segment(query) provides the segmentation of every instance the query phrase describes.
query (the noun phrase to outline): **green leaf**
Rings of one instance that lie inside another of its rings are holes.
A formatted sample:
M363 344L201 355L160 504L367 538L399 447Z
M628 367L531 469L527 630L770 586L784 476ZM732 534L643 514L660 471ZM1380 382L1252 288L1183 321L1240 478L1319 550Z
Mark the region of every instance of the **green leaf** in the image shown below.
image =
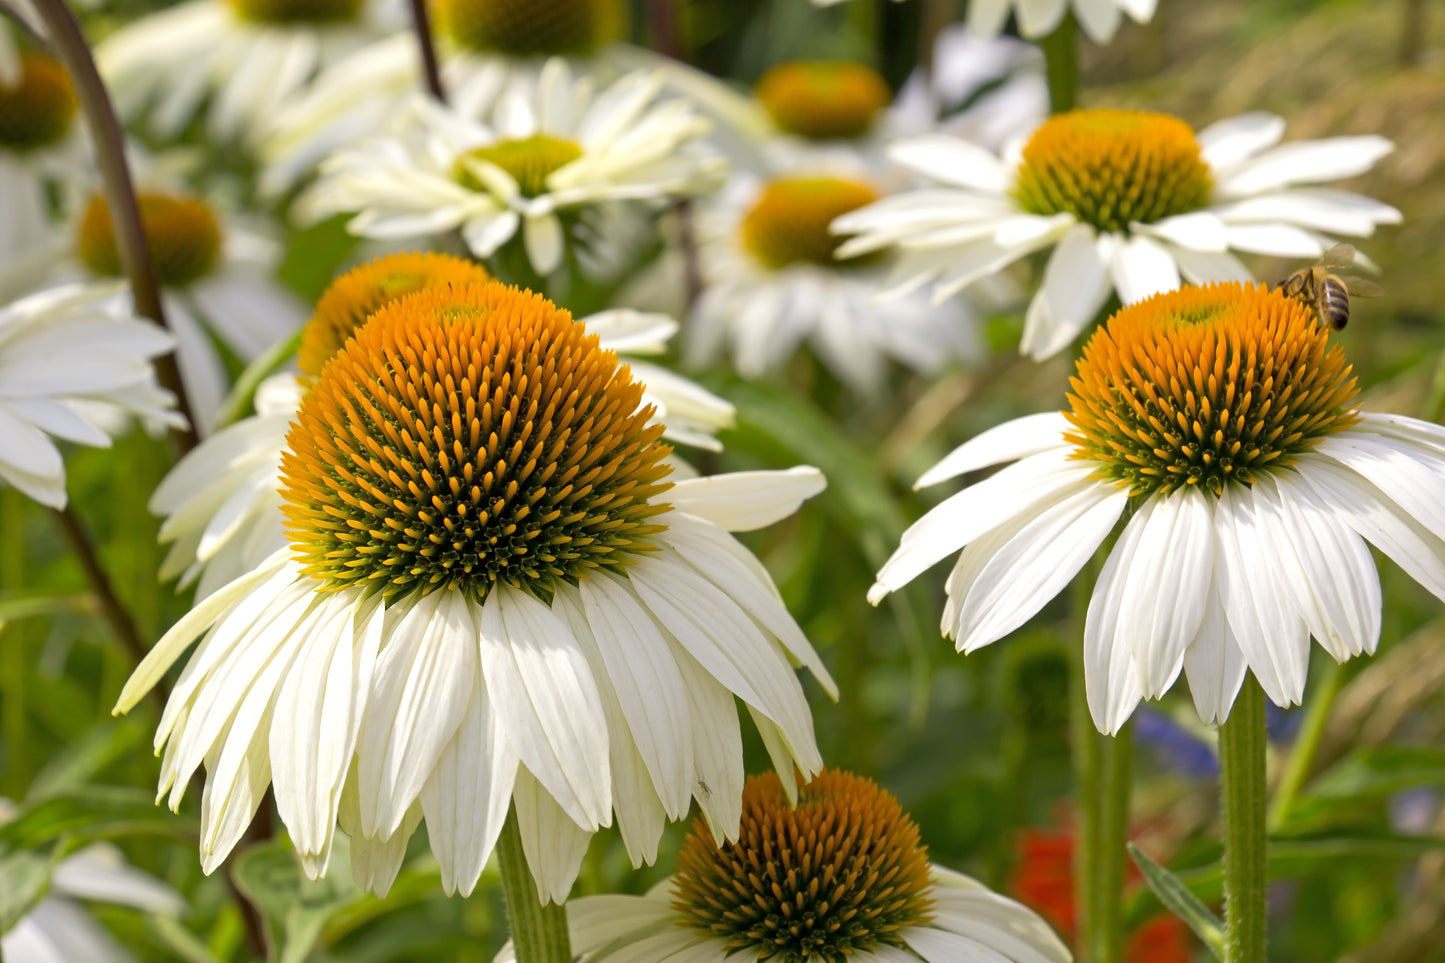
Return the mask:
M218 429L239 420L251 410L255 392L262 381L282 366L296 354L304 329L304 325L290 336L274 344L245 368L237 379L230 393L223 403L215 418L214 427Z
M60 846L54 846L47 852L36 850L20 850L0 857L0 933L7 932L48 894L53 872L63 854Z
M156 914L151 914L147 919L151 933L159 945L168 951L168 955L185 963L220 963L199 938L186 929L176 917Z
M64 837L73 848L90 841L140 835L155 835L194 839L199 832L195 818L177 816L156 805L150 792L138 788L111 786L87 786L27 806L11 821L0 827L0 844L7 844L17 849L32 849Z
M1310 782L1290 808L1285 829L1295 832L1318 827L1339 815L1342 811L1365 803L1376 802L1401 791L1425 787L1445 786L1445 750L1418 746L1382 746L1357 751L1348 755Z
M1217 960L1225 960L1223 924L1189 889L1184 883L1130 842L1127 847L1130 856L1161 903L1186 923Z
M8 623L27 618L65 614L95 615L97 611L93 598L87 594L67 594L63 595L26 596L0 598L0 630Z
M149 726L134 717L122 720L103 719L66 746L46 763L32 781L27 794L27 802L35 803L71 792L78 792L109 764L131 753L148 738Z
M259 911L265 921L270 960L276 963L304 963L317 944L329 919L366 897L352 880L348 848L339 836L334 845L329 871L325 878L313 881L306 878L293 851L278 841L249 848L235 861L232 874L237 886Z

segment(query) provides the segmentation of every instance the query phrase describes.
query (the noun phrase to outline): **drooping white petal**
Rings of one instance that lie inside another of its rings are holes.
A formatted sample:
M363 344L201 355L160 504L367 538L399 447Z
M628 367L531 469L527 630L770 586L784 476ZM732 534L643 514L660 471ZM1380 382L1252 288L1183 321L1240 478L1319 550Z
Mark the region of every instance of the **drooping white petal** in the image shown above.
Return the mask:
M1047 358L1068 346L1098 314L1109 294L1109 276L1098 238L1092 226L1078 223L1060 240L1048 260L1040 287L1030 304L1020 345L1020 352L1035 359Z
M1095 726L1102 732L1113 735L1123 726L1143 696L1143 691L1130 648L1116 639L1121 619L1121 603L1144 529L1140 514L1136 514L1127 525L1107 558L1092 592L1086 615L1084 639L1085 682L1087 701Z
M1445 538L1445 501L1439 498L1441 470L1445 467L1445 456L1421 449L1412 451L1403 446L1363 432L1343 432L1323 439L1315 450L1354 471L1371 483L1438 538Z
M675 658L686 682L693 723L692 733L695 768L693 794L716 843L720 846L727 840L737 838L742 806L742 792L745 780L742 738L734 696L676 642Z
M1276 144L1283 136L1286 124L1283 118L1264 112L1250 112L1219 121L1197 132L1196 139L1200 146L1202 158L1216 173L1230 168L1242 161Z
M1265 192L1293 184L1318 183L1352 177L1368 170L1381 158L1393 150L1394 145L1384 137L1372 136L1336 137L1281 145L1240 164L1218 183L1216 191L1222 197L1238 197Z
M1148 236L1136 235L1114 245L1111 272L1115 289L1124 305L1132 304L1158 293L1174 290L1180 286L1178 267L1168 248Z
M678 481L665 497L675 508L706 519L729 531L749 531L768 526L795 513L803 502L824 490L827 481L818 469L808 466L797 466L789 469L735 472Z
M522 845L541 901L559 904L564 903L579 873L592 833L582 828L559 806L554 797L523 767L518 771L514 791L515 808Z
M921 476L915 484L915 490L927 487L968 472L1019 459L1065 445L1063 434L1072 427L1061 411L1049 411L1017 418L988 429L956 448Z
M1247 666L1242 652L1229 627L1217 589L1213 583L1208 591L1204 618L1197 635L1186 650L1184 668L1193 700L1201 720L1206 724L1221 724L1226 720L1246 674Z
M994 153L960 138L940 135L931 135L900 142L889 149L889 156L899 164L946 184L991 194L1008 192L1013 177Z

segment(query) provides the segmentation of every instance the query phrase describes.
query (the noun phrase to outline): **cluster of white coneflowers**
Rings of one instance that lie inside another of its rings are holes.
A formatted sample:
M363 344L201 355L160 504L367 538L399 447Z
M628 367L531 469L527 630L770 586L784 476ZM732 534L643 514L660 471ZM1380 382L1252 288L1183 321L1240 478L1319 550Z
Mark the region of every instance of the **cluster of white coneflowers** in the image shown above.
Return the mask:
M1071 68L1041 58L1000 31L1049 40L1050 57L1153 15L1153 0L973 0L955 38L989 65L967 112L946 112L947 63L914 78L900 99L874 69L842 60L780 63L748 93L629 42L622 0L189 0L123 24L90 49L63 0L30 0L0 32L0 480L81 528L83 507L68 500L65 455L136 430L172 434L178 459L148 499L167 551L155 577L194 597L185 615L140 649L115 711L165 691L155 739L161 800L178 811L200 772L199 861L211 874L273 810L307 876L326 877L341 835L358 885L385 896L423 824L445 893L471 895L496 857L513 936L501 958L519 961L1068 961L1070 951L1032 911L929 859L917 827L887 790L825 764L808 699L839 690L762 562L736 535L784 522L826 487L818 468L711 471L736 412L726 398L670 368L671 360L763 380L800 365L855 404L878 404L902 369L923 378L995 353L984 319L1018 305L1016 351L1034 362L1075 351L1073 374L1027 416L982 431L917 479L956 490L905 530L867 597L832 599L839 609L876 604L949 558L941 630L964 655L1017 632L1072 583L1079 587L1077 650L1092 773L1076 803L1087 826L1128 805L1107 761L1136 708L1184 681L1202 722L1220 729L1228 963L1264 963L1264 702L1300 704L1314 639L1337 661L1376 650L1383 601L1371 545L1445 599L1445 428L1362 408L1354 374L1318 303L1252 275L1260 254L1307 263L1400 217L1392 206L1325 185L1366 172L1393 146L1377 136L1288 141L1284 119L1256 112L1202 126L1148 110L1075 109ZM634 867L658 861L667 825L692 818L674 873L645 896L594 896L568 903L593 834L615 825ZM59 895L33 905L0 944L8 961L123 958L103 931ZM309 306L277 279L283 232L340 217L356 246L351 262ZM81 855L57 869L53 893L170 905L177 897L152 880L87 889ZM179 146L200 136L242 161L229 188ZM1118 905L1083 920L1093 960L1111 963ZM1124 852L1094 847L1089 871L1114 880ZM743 744L757 740L776 771L748 776Z

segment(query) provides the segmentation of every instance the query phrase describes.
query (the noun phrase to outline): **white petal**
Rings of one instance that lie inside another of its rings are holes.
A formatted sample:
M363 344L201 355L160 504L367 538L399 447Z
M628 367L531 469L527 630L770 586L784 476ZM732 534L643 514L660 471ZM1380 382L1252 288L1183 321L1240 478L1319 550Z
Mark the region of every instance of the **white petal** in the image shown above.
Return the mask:
M1292 184L1315 183L1351 177L1369 170L1378 160L1393 150L1394 145L1387 139L1376 136L1338 137L1319 140L1284 144L1241 164L1217 185L1218 194L1225 197L1238 197L1269 191Z
M1311 258L1320 256L1324 249L1316 236L1305 230L1284 223L1250 224L1230 223L1227 228L1229 245L1232 249L1255 253L1287 257Z
M1063 436L1072 427L1062 412L1049 411L1014 419L986 430L958 447L919 478L914 487L918 489L930 486L968 472L1023 458L1066 445Z
M1136 514L1127 525L1107 559L1092 592L1086 615L1084 641L1085 680L1087 701L1095 726L1102 732L1113 735L1123 726L1143 696L1138 673L1134 670L1131 649L1115 639L1121 622L1121 603L1144 527L1140 514Z
M1220 215L1212 211L1198 211L1163 219L1152 224L1134 223L1129 226L1132 232L1146 234L1191 250L1216 253L1225 251L1227 244L1226 226Z
M564 246L564 236L560 220L555 214L547 213L541 215L525 217L523 221L523 239L528 258L534 270L544 277L556 270L561 264Z
M1205 615L1197 635L1186 650L1184 668L1193 700L1200 719L1206 724L1221 724L1227 719L1234 700L1243 682L1247 669L1243 654L1229 627L1217 590L1211 584L1206 604Z
M514 794L519 833L528 864L541 902L563 904L579 873L592 833L577 825L543 786L525 768L518 771Z
M735 472L678 481L664 498L678 509L711 521L727 531L750 531L770 525L795 513L803 502L824 490L827 481L819 470L808 466L798 466L791 469Z
M1010 189L1012 176L994 153L958 138L939 135L931 135L898 143L889 149L889 156L897 163L944 183L987 193L1004 194Z
M1329 457L1364 477L1438 538L1445 538L1445 502L1441 472L1445 464L1445 456L1413 446L1399 444L1365 432L1344 432L1324 439L1316 449L1319 454Z
M1285 132L1285 121L1278 116L1262 112L1251 112L1219 121L1198 132L1196 138L1200 146L1203 159L1215 172L1223 171L1279 142Z
M1094 229L1090 225L1078 224L1071 228L1058 244L1046 265L1041 286L1030 304L1020 347L1022 353L1036 359L1047 358L1068 346L1098 314L1109 294L1108 273Z
M1114 246L1111 268L1115 288L1122 302L1127 305L1135 303L1155 294L1178 289L1180 281L1177 265L1166 246L1145 236L1134 236Z

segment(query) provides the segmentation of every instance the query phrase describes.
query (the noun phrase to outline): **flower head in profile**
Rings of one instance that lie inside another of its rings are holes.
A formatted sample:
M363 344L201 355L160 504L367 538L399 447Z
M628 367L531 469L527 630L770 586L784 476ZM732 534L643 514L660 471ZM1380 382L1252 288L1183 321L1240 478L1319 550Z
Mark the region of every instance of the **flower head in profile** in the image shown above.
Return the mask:
M213 871L240 838L269 785L303 864L312 875L325 871L337 825L350 836L353 870L361 884L385 893L422 818L449 892L474 888L514 798L527 858L544 899L565 899L593 831L616 820L635 863L653 859L666 820L682 818L695 798L721 836L735 836L744 774L736 698L743 700L779 769L821 769L808 707L793 664L805 664L831 690L831 681L759 562L728 534L781 519L823 486L817 471L757 472L672 482L662 433L630 372L580 324L537 294L493 283L423 289L384 306L320 369L289 430L281 471L287 548L203 600L165 635L127 685L118 708L128 709L200 635L157 729L162 791L175 807L199 765L208 766L201 835L202 868Z
M404 5L391 0L190 0L143 16L122 26L97 46L96 61L119 111L129 119L145 113L148 124L162 139L174 140L196 114L204 110L207 129L221 141L251 141L274 113L299 96L319 70L378 37L405 24Z
M716 184L717 162L702 151L699 139L710 125L680 100L659 100L660 74L632 73L599 92L590 77L575 78L562 59L548 61L536 83L510 90L497 106L491 124L477 124L424 98L413 99L391 135L340 151L324 163L319 181L309 191L304 204L307 218L354 212L348 230L362 237L403 239L457 229L474 255L487 259L520 234L522 250L533 271L546 277L559 268L569 247L582 243L579 219L603 205L647 203L698 193ZM602 237L596 243L616 244L615 237Z
M176 917L186 911L185 899L160 880L127 864L120 850L108 843L93 843L65 859L52 872L49 894L0 934L0 956L14 963L53 963L73 960L88 963L129 963L133 959L112 934L80 905L80 901L93 901ZM15 817L16 808L8 799L0 798L0 825Z
M242 361L249 362L295 331L305 318L300 302L278 282L274 273L282 252L273 240L247 228L238 217L229 217L205 197L171 187L141 190L137 198L142 224L162 298L167 325L175 333L181 377L199 433L208 434L231 384L216 339ZM106 198L92 195L76 217L68 263L95 278L122 278L123 264Z
M1360 411L1353 372L1310 308L1281 293L1241 284L1219 284L1156 296L1122 310L1088 340L1071 383L1070 411L1029 416L993 428L954 451L919 480L923 486L1010 461L1014 464L948 498L908 529L869 595L875 603L956 550L963 549L948 579L943 629L965 653L1017 630L1069 583L1126 518L1092 591L1083 640L1088 704L1099 730L1116 733L1143 698L1160 698L1183 671L1202 720L1224 721L1248 670L1280 707L1302 700L1312 635L1337 661L1375 650L1381 629L1381 588L1368 540L1441 599L1445 590L1445 429L1425 421Z
M897 246L901 257L887 290L899 295L932 284L935 298L944 299L1034 252L1053 248L1026 316L1021 351L1042 359L1067 347L1097 315L1113 292L1127 305L1188 282L1249 281L1252 276L1231 251L1317 259L1338 235L1369 236L1377 225L1400 221L1398 210L1360 195L1310 186L1364 172L1393 147L1377 136L1335 138L1275 146L1284 132L1284 120L1267 114L1247 114L1217 123L1198 133L1177 118L1150 112L1098 109L1057 114L999 156L958 139L936 135L898 144L893 153L897 161L941 185L895 195L838 219L833 230L853 236L838 251L844 257Z
M65 464L56 440L96 447L109 447L115 425L128 423L117 415L134 416L177 428L186 421L174 410L175 398L157 383L153 360L172 351L176 341L156 324L136 316L126 295L118 287L73 285L39 292L0 308L0 479L44 505L59 508L66 506Z
M698 963L755 960L876 962L922 959L928 963L947 963L976 958L1012 963L1067 963L1071 956L1039 916L965 876L929 863L917 827L893 796L869 780L835 769L789 787L774 773L750 778L744 790L741 829L736 839L721 844L702 818L696 821L683 844L676 873L645 896L590 896L567 906L572 948L583 963L684 959ZM510 943L498 957L498 963L515 960Z
M963 302L931 304L921 296L881 303L869 300L888 271L886 262L876 256L841 261L833 257L842 240L829 233L829 224L840 215L863 206L880 196L872 184L858 176L811 176L778 177L767 181L739 176L700 216L700 258L707 283L695 306L688 353L693 364L704 364L726 353L740 374L754 379L781 369L805 343L838 378L858 393L871 394L883 389L890 359L924 373L979 352L978 335L970 310Z
M296 372L281 372L263 381L255 394L255 413L221 429L182 458L151 495L150 511L165 518L159 533L160 541L172 543L158 575L162 580L179 577L183 587L194 582L200 598L249 571L286 544L281 522L280 463L288 430L307 387L317 379L326 363L380 307L420 289L485 283L491 276L475 262L445 254L406 252L383 256L337 276L322 295L299 341ZM668 440L708 448L718 448L715 431L732 423L733 407L694 383L646 361L632 361L633 375L645 381L644 399L654 407ZM582 320L604 349L643 355L661 352L677 326L671 319L614 309Z

